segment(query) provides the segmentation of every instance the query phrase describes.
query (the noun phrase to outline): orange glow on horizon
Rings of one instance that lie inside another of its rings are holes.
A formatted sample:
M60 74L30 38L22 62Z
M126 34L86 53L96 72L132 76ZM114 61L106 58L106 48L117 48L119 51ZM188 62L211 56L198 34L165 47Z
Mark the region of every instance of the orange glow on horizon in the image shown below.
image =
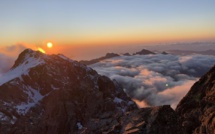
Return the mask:
M126 31L120 31L118 30L114 32L110 32L96 33L88 34L81 36L78 35L73 37L64 35L48 37L49 39L44 39L42 38L37 40L33 39L24 40L18 42L26 42L25 44L32 44L37 47L41 47L48 53L49 50L46 48L53 48L50 50L54 52L53 47L57 47L60 45L69 45L74 46L79 45L83 46L108 45L139 45L159 43L183 42L184 41L198 41L215 40L215 33L213 30L209 31L202 29L187 29L187 31L183 29L184 28L178 30L173 28L171 29L172 28L165 30L158 29L152 30L142 29L138 31L133 30L135 31L130 30ZM6 45L13 44L15 43L12 43L7 42L2 44L2 45ZM53 46L53 44L58 44L58 46ZM17 42L18 41L17 40L13 40L13 42ZM50 42L50 37L52 39ZM24 43L19 43L22 44Z
M84 36L83 38L79 37L74 37L71 41L71 38L65 39L61 38L55 41L59 44L68 45L79 45L83 46L100 45L130 45L135 44L133 45L141 44L145 44L164 43L178 42L189 41L197 41L214 40L215 36L212 36L212 31L211 33L198 31L179 31L173 31L169 30L165 31L161 31L157 30L159 31L142 32L132 33L124 33L104 34L99 35L95 34L94 35Z

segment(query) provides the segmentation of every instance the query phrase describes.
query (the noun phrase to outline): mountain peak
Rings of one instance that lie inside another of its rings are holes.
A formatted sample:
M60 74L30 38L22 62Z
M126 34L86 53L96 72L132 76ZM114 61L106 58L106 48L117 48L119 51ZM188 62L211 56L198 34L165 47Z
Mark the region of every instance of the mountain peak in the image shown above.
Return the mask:
M78 131L83 127L83 132L85 127L86 128L91 131L98 130L98 127L96 128L89 125L93 123L97 124L96 118L109 118L113 115L120 115L137 106L128 98L121 88L116 82L111 81L108 77L99 75L96 71L76 61L74 61L60 54L47 55L39 52L28 49L25 49L19 56L11 70L10 70L0 78L0 121L5 120L0 126L0 131L4 133L9 133L9 131L17 133L25 133L30 130L36 133L54 133L62 130L62 133L68 133L71 128L80 128L71 131ZM23 124L23 122L29 122L29 125ZM54 125L53 123L53 119L57 121ZM43 124L45 119L47 124ZM69 123L67 124L60 125L63 123ZM11 128L6 130L5 127ZM38 130L38 128L42 128L42 130ZM49 129L44 127L49 126ZM17 127L12 127L13 125Z
M78 67L84 69L88 71L92 71L92 69L84 65L79 63L76 61L72 60L61 54L54 54L50 55L44 54L39 51L35 51L30 49L27 49L22 52L19 55L17 59L11 69L7 72L1 77L0 78L0 85L1 85L12 80L17 78L22 79L22 77L28 75L31 70L35 68L43 68L42 65L51 75L54 71L55 73L55 70L51 71L53 68L59 68L59 66L69 66Z
M13 69L17 67L21 64L25 62L26 60L27 62L29 58L39 59L38 58L40 57L46 55L38 51L34 51L31 49L25 49L24 51L20 53L16 61L15 62L15 63L12 68Z
M134 55L142 55L155 54L155 53L145 49L143 49L140 51L135 53Z
M10 81L14 79L18 78L22 79L22 75L28 75L28 73L30 69L35 67L39 65L45 64L45 62L43 58L41 58L47 56L38 51L34 51L30 49L26 49L21 53L20 54L15 62L15 63L12 68L1 77L0 78L0 85L1 85Z

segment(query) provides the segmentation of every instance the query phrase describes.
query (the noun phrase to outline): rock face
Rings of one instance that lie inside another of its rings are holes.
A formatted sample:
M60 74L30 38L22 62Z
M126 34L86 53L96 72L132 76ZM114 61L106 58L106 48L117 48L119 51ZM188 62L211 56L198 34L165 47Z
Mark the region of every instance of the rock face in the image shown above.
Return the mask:
M181 123L178 119L179 119L177 115L173 109L168 105L164 106L160 106L156 107L144 108L132 111L127 113L121 120L121 128L122 126L121 133L131 134L129 133L136 134L182 134Z
M215 66L197 82L193 85L191 89L183 99L181 100L176 109L176 111L180 116L183 121L182 125L183 125L184 129L184 133L203 134L214 134L215 132Z
M117 118L121 116L130 109L136 109L136 105L129 99L117 83L118 82L113 82L107 77L98 75L97 72L86 66L75 61L69 59L61 55L47 55L27 49L20 54L11 70L0 79L0 130L1 134L11 133L16 134L22 134L26 133L31 134L50 134L89 133L106 132L114 130L114 126L118 124ZM113 124L108 126L105 124Z

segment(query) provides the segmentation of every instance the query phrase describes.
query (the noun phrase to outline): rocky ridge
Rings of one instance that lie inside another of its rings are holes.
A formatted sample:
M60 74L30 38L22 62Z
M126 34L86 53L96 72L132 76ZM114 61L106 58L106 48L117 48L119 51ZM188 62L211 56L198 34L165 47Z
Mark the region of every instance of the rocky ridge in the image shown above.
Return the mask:
M127 96L123 91L122 87L115 81L111 81L108 77L99 75L97 72L81 63L72 60L62 55L47 55L27 49L21 53L10 71L0 78L0 132L3 134L22 134L26 133L31 134L68 134L72 133L83 134L97 134L104 133L113 134L117 133L124 134L138 134L142 133L147 134L182 134L195 134L204 133L213 134L215 129L215 118L214 113L215 101L214 97L215 95L215 66L205 75L199 81L195 83L191 89L178 105L175 111L169 106L161 106L138 109L134 103Z
M215 66L197 82L192 86L190 90L185 97L181 100L176 109L176 111L179 115L183 123L182 123L184 130L185 133L202 134L206 133L209 134L214 134L215 132Z
M95 63L108 59L120 56L122 56L118 54L114 53L107 53L105 56L98 58L90 60L81 60L80 63L87 65L95 64ZM155 54L155 53L145 49L142 49L142 50L133 54L134 55L142 55ZM127 53L126 53L122 54L122 55L127 56L131 56L131 54ZM168 54L166 53L161 53L164 54Z
M97 72L86 66L75 61L69 59L62 55L47 55L27 49L20 54L11 70L0 79L0 118L1 122L0 129L1 133L63 133L80 132L85 131L86 127L89 132L97 131L100 128L94 127L90 127L90 124L97 122L97 119L104 116L105 117L111 114L111 116L119 116L132 108L136 108L136 106L126 95L120 87L117 82L113 82L108 78L104 76L100 76Z

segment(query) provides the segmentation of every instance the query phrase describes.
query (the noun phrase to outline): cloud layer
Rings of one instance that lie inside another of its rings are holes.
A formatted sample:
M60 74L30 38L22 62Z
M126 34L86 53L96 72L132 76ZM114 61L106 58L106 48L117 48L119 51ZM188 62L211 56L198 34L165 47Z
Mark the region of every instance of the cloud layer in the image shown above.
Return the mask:
M115 79L122 84L126 93L132 98L133 98L140 107L160 105L169 104L174 108L180 100L188 91L195 81L209 70L215 63L215 56L197 55L180 56L172 55L168 54L168 55L157 54L155 55L144 55L126 56L122 56L109 59L92 65L90 66L101 74L110 77L111 79Z

